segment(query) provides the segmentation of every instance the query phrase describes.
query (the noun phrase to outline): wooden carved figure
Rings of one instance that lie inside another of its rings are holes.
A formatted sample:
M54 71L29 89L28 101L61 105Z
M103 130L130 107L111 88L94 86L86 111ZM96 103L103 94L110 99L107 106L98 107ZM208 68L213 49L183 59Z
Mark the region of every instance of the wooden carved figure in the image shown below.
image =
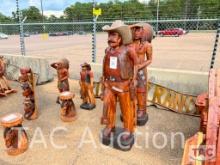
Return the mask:
M37 118L38 116L38 112L36 100L35 82L34 74L30 68L21 68L20 71L19 81L23 90L24 102L24 118L28 120L33 120Z
M6 150L9 155L15 156L20 154L26 151L28 147L28 138L26 133L22 125L23 118L21 114L17 113L12 113L1 118L1 124L4 128L4 139L6 147Z
M8 82L8 81L5 76L4 77L6 71L5 64L3 57L4 56L0 56L0 96L7 96L7 94L18 92L16 90L11 88Z
M65 122L71 122L75 120L76 118L76 112L75 105L72 99L74 98L74 94L70 92L66 91L67 92L62 92L59 97L61 102L63 102L59 105L61 105L60 116L61 120Z
M69 84L68 80L69 76L69 62L68 60L64 58L57 62L51 64L51 68L52 67L57 70L58 80L58 84L57 86L60 93L64 92L65 91L69 91ZM57 103L60 104L60 101L58 96L57 101Z
M93 89L94 76L92 71L91 68L90 64L86 63L85 63L81 65L82 69L80 73L80 84L81 90L80 88L81 93L81 97L83 101L83 102L80 107L83 109L85 109L90 110L95 108L96 107L96 103L94 94Z
M107 145L109 139L111 135L111 133L115 134L116 110L116 103L118 99L119 101L120 107L123 119L123 125L124 127L121 136L118 136L118 143L120 143L119 149L126 150L130 149L134 142L134 138L133 134L135 126L135 110L133 105L132 100L134 100L135 85L137 73L137 69L136 66L138 62L134 47L128 44L132 43L132 36L130 28L121 21L116 21L110 26L107 25L103 27L103 31L108 32L108 43L109 47L105 50L105 54L103 62L103 75L102 79L104 87L103 90L103 116L101 122L106 125L102 133L103 143ZM124 148L126 145L126 149Z
M141 126L145 125L148 120L147 107L147 87L146 89L147 83L147 68L152 62L152 47L151 42L153 34L153 28L148 24L142 23L138 23L131 26L130 26L132 30L133 34L133 43L138 59L138 63L137 90L136 97L137 95L137 123L140 127Z

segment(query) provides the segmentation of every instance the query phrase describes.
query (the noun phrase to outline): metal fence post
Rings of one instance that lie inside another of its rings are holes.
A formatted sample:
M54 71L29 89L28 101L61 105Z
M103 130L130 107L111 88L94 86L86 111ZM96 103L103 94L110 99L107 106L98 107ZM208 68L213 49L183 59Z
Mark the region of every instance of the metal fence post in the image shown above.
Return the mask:
M160 4L160 0L157 0L157 19L156 30L156 34L158 34L159 26L159 12Z
M218 43L220 31L220 23L218 23L218 27L217 31L216 36L214 47L212 56L210 68L211 69L214 67L215 59L218 46Z
M97 18L94 14L93 16L93 24L92 39L92 62L94 62L95 64L96 60L96 24ZM95 8L96 7L95 0L93 0L93 8Z
M20 43L21 53L24 57L25 55L25 47L24 36L23 25L24 21L21 20L21 14L22 14L19 8L19 0L16 0L17 13L19 22L20 36Z

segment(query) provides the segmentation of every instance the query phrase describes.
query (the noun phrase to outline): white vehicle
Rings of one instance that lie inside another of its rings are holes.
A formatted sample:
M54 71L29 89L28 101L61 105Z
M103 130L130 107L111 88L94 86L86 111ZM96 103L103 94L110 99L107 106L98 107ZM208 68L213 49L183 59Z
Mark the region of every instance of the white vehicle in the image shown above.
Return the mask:
M0 39L8 39L8 35L5 34L0 32Z

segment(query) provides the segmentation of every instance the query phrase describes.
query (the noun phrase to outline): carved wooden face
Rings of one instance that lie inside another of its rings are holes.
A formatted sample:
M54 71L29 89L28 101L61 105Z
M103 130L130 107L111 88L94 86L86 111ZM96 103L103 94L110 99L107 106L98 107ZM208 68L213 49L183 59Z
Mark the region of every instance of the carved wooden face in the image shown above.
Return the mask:
M21 83L22 82L28 81L28 74L26 72L25 74L21 74L20 79Z
M139 27L135 27L132 29L133 35L134 40L138 40L142 39L143 33L143 28Z
M121 45L122 43L122 38L119 33L115 32L111 31L113 32L109 32L108 35L108 45L113 48L115 48Z
M68 99L70 100L63 100L61 106L61 108L65 108L64 107L68 108L73 105L73 103L72 99Z
M34 105L35 104L30 101L24 103L24 108L27 109L33 109Z
M21 86L23 90L23 96L27 97L28 96L32 93L32 90L28 83L23 83Z
M63 67L64 69L63 64L62 62L58 62L57 65L57 69L62 69Z
M87 69L87 67L83 66L82 69L82 71L86 71Z

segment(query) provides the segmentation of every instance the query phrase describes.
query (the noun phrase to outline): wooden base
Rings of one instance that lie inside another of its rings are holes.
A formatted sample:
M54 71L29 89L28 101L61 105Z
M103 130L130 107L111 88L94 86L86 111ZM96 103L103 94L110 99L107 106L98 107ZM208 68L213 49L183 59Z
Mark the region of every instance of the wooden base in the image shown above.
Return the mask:
M82 109L89 110L93 110L96 106L97 105L84 103L80 105L81 110Z
M61 115L60 116L61 120L64 122L72 122L76 120L77 118L77 116L72 117L68 117Z
M141 117L138 117L137 120L137 125L139 126L143 126L147 123L148 119L148 114L147 113L145 114Z
M105 146L109 146L122 151L127 151L131 150L131 149L133 145L135 140L134 139L134 135L129 141L128 139L127 145L124 145L122 144L120 139L119 139L124 131L124 129L117 127L116 126L114 133L113 131L110 137L104 137L103 135L103 131L102 129L101 140L102 144L107 145Z
M38 111L36 109L33 115L32 115L30 119L33 120L37 119L38 117Z
M9 94L13 93L17 93L17 90L13 89L9 90L8 90L3 93L0 93L0 97L5 97Z
M36 109L35 112L33 114L30 118L25 118L24 116L25 119L30 120L34 120L38 118L38 111Z
M6 152L9 154L7 155L16 156L25 152L28 148L28 140L26 134L23 133L20 141L19 148L14 148L10 147L12 148L8 148L7 147Z
M15 156L19 155L25 152L28 148L28 146L25 148L17 149L11 148L6 150L8 154L8 155Z

